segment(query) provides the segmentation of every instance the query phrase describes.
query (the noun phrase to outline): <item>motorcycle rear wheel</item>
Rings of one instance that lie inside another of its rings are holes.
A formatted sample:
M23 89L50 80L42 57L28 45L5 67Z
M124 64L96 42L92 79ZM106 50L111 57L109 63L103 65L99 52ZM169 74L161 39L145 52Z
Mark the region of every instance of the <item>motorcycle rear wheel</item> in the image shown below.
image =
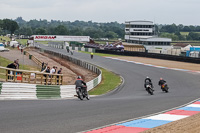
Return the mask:
M81 90L79 89L77 89L78 98L81 100L83 100L83 96Z
M152 89L151 88L147 88L147 92L151 95L153 95L154 94Z

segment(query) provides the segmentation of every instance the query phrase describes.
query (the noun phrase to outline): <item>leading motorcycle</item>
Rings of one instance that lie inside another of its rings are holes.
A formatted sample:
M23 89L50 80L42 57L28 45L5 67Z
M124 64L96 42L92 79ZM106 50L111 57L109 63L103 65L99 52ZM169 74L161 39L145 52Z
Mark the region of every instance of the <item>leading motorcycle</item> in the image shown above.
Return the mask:
M155 90L153 90L151 85L147 84L146 87L146 91L151 95L155 94L152 92Z

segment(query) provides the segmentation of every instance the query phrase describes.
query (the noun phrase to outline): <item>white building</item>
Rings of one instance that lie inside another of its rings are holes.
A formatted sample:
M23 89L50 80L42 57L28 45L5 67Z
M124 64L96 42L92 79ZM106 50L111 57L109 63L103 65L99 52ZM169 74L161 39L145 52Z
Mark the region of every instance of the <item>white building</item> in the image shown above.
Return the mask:
M138 44L144 45L147 49L151 49L162 48L166 49L171 48L171 43L172 39L168 38L161 38L156 36L155 34L155 30L154 23L151 21L126 21L125 24L125 41L129 43Z

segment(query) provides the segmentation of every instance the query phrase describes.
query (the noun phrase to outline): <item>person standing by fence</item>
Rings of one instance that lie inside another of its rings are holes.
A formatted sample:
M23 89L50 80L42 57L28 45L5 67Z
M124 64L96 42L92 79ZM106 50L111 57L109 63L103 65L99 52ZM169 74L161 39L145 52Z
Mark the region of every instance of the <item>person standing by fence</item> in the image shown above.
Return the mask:
M17 67L17 65L14 61L14 63L12 63L8 65L7 64L7 68L16 69ZM14 75L13 71L8 70L8 76L9 74L8 79L13 79L13 73Z
M57 74L62 74L62 68L59 69L61 70L58 70ZM59 85L59 76L57 76L57 85Z

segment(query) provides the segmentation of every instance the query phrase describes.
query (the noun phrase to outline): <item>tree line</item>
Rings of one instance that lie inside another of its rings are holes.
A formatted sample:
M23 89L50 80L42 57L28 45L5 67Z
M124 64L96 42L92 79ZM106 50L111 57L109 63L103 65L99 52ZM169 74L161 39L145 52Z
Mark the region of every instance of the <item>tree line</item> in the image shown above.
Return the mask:
M107 38L111 39L116 38L120 38L124 39L125 31L125 25L117 22L101 23L94 22L90 21L87 22L83 21L79 21L77 20L73 22L68 21L50 20L52 21L42 20L38 20L34 19L29 21L25 21L22 17L18 17L18 18L14 20L6 19L0 20L0 34L2 35L9 34L24 35L28 36L35 35L66 35L85 36L89 36L92 38ZM174 41L182 40L180 41L189 40L200 40L200 26L195 26L191 25L189 26L185 26L181 24L177 25L176 24L166 25L156 24L155 27L155 31L158 36L172 38L173 42ZM189 34L182 34L182 32L186 32Z
M14 33L18 28L19 30L19 26L16 21L14 21L9 19L5 19L1 20L0 18L0 33L3 34L14 34Z
M19 34L23 34L29 36L34 34L35 35L65 35L84 36L89 36L92 38L124 38L124 24L120 24L116 22L104 23L100 23L89 21L88 22L80 21L77 20L73 22L68 21L50 20L52 21L42 20L36 20L36 19L28 21L23 20L21 16L14 20L17 22L20 28L14 33Z
M192 26L194 25L187 26L182 25L184 24L175 25L177 24L172 24L170 25L157 25L157 30L156 30L159 36L164 37L172 38L173 41L191 41L193 40L200 41L200 26ZM181 32L185 32L187 34L181 34Z

